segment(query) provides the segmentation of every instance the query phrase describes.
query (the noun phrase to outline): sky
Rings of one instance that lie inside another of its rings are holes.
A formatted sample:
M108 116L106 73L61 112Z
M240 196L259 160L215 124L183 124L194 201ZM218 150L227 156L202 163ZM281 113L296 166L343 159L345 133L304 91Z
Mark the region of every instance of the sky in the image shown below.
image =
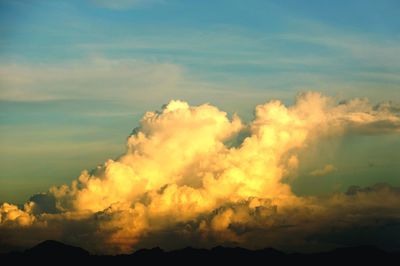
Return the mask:
M193 127L204 133L205 145L214 151L220 146L237 148L244 155L227 155L245 160L245 137L262 139L251 150L265 149L258 124L284 125L273 127L274 132L286 132L287 121L292 121L308 137L290 136L300 142L292 143L280 138L276 140L281 146L271 148L277 161L273 163L273 186L284 195L300 197L289 201L294 206L305 206L304 198L344 193L352 186L371 187L358 193L377 190L377 195L386 189L394 195L391 202L398 202L396 186L400 186L400 140L399 135L400 91L400 1L334 1L265 1L91 0L58 1L54 0L0 0L0 201L20 206L29 201L39 206L40 202L31 195L46 195L56 202L52 208L26 207L14 211L26 220L20 224L33 225L45 213L88 210L95 212L106 210L108 206L92 206L92 196L93 184L85 179L85 168L95 178L109 178L107 160L130 166L136 175L154 163L159 164L172 163L155 155L154 143L144 141L139 133L168 135L161 120L173 128L190 129L169 117L168 105L183 122L185 115L193 116ZM234 205L204 224L199 220L200 235L215 238L214 232L224 230L218 223L234 216L238 208L237 197L269 195L269 190L253 192L250 184L248 190L228 196L228 203ZM106 245L117 245L115 252L130 250L135 244L152 245L154 238L141 241L138 232L147 227L142 223L140 229L120 233L132 235L127 247L113 234ZM183 161L198 158L190 152L198 147L185 142L177 145L189 152L176 154L167 147L159 152L167 157L173 154ZM205 187L207 178L199 173L188 173L180 169L179 174L187 181L171 180L178 186L197 187L199 181L185 179L185 175L200 176ZM154 160L141 167L127 159L137 150ZM283 107L275 109L282 121L259 118L275 108L272 100L280 100ZM221 118L209 128L196 112ZM72 186L64 189L52 187L71 183L79 177L81 193ZM223 241L246 241L224 231ZM215 202L199 209L193 215L216 209ZM232 161L211 157L236 173L236 167L230 168ZM147 193L169 182L159 181L142 191ZM202 143L203 137L194 132L191 141ZM136 191L123 199L136 203ZM147 111L154 115L157 127L150 123ZM320 127L323 134L316 134L309 125ZM150 215L161 229L167 225ZM303 101L309 103L311 112L304 111ZM237 115L242 121L243 129L235 124ZM255 173L237 166L247 176ZM158 180L165 180L157 174L146 173ZM13 208L3 206L3 216ZM54 228L71 228L58 224L54 221ZM104 200L111 206L117 199ZM305 112L316 119L303 118ZM139 178L134 186L143 186ZM278 162L284 161L285 167L280 168ZM137 205L131 212L139 212ZM329 199L324 207L333 203ZM324 215L316 214L320 221ZM72 244L80 242L68 239ZM187 114L182 110L192 110Z

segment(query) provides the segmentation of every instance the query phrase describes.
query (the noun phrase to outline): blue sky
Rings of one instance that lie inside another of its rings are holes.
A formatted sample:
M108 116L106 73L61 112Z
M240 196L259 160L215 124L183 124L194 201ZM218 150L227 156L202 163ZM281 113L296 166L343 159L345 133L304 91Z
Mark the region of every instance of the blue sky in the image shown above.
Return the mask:
M145 111L158 109L171 99L179 98L194 104L209 102L230 113L237 112L247 120L251 117L255 105L276 97L290 104L298 91L315 90L340 98L368 97L372 103L389 100L400 102L400 1L194 1L140 0L44 1L0 0L0 147L0 201L9 200L21 202L34 192L45 189L50 185L68 182L77 176L82 169L89 169L109 158L114 158L124 151L125 139ZM337 171L335 179L331 176L298 184L298 188L306 193L307 182L317 182L324 191L345 187L362 179L368 184L377 181L397 182L398 172L396 147L400 147L398 138L391 136L379 139L371 136L355 142L347 140L335 145L348 156L338 163L344 170L350 158L358 158L352 171ZM388 161L371 171L366 162L380 159L383 155ZM382 180L372 177L383 175L386 179Z

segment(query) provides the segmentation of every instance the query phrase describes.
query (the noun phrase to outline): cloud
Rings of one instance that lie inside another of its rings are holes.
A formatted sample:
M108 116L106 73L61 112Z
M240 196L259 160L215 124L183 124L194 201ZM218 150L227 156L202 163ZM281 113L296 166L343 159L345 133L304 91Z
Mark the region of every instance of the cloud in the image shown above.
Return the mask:
M137 8L162 2L161 0L90 0L92 3L98 6L103 8L107 8L115 10L123 10Z
M355 60L360 60L368 65L383 66L395 68L399 68L399 48L397 44L397 40L388 38L384 39L368 32L368 34L362 32L339 29L315 20L294 18L290 21L299 28L296 32L280 34L280 38L287 41L314 45L327 48L333 51L340 51L337 59L344 59L343 55L352 58ZM383 73L376 73L380 76L391 75L383 71Z
M310 172L309 174L312 176L323 176L328 174L337 170L333 165L329 164L325 165L324 166L324 167L320 169L316 169Z
M32 224L35 219L35 218L31 213L32 208L34 204L30 202L29 202L24 205L23 209L18 208L16 205L5 203L1 205L0 210L0 222L3 224L12 223L21 226L28 226Z
M74 61L66 62L60 65L56 64L37 64L33 65L25 64L4 64L0 65L0 100L15 101L35 101L75 99L103 99L112 100L117 97L120 101L119 95L124 95L124 99L139 99L144 100L148 97L154 99L158 99L164 95L173 93L178 88L178 84L183 81L182 67L174 64L158 62L148 62L141 60L113 60L101 57L93 57L87 60ZM142 90L146 90L150 93L144 95Z
M332 229L343 232L355 226L374 226L374 221L379 220L379 226L389 226L400 219L400 196L397 189L389 186L374 187L369 190L353 189L351 193L334 195L329 197L301 197L292 192L290 183L285 182L285 177L296 170L300 164L297 153L317 143L317 139L324 137L339 137L346 134L368 134L372 127L376 133L399 133L399 115L386 109L374 108L365 100L358 99L337 103L334 99L315 92L299 94L294 105L288 107L276 99L256 107L254 120L245 124L236 114L231 117L211 104L192 106L183 101L174 100L163 106L161 111L147 112L127 140L127 152L115 160L109 160L91 171L85 171L70 185L50 188L47 192L33 196L22 208L8 203L1 204L0 246L17 246L50 238L81 246L95 252L104 253L130 252L136 248L149 245L167 248L180 247L191 243L200 246L209 246L222 243L250 247L263 247L272 245L280 248L293 249L307 246L314 248L329 245L330 236L325 234ZM327 165L320 171L327 172L334 166ZM381 122L390 123L389 127L379 128Z

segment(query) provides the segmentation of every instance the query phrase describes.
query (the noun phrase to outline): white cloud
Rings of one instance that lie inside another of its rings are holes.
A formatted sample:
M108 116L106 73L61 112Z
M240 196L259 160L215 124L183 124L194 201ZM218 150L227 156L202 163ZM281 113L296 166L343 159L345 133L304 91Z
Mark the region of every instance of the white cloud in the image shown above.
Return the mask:
M123 99L127 100L132 99L157 98L171 93L178 88L178 84L183 81L182 70L180 66L168 63L147 62L140 60L115 60L99 57L94 57L88 60L72 61L58 65L44 64L4 64L0 65L0 99L14 101L34 101L64 99ZM145 95L143 91L147 92Z
M398 41L395 36L386 36L376 35L369 33L340 29L327 24L322 23L318 21L301 18L295 18L290 21L299 30L295 32L280 34L280 38L287 41L318 45L324 47L340 51L340 53L335 53L333 60L351 58L355 60L363 60L366 66L383 66L395 68L400 67L399 62L399 58L400 50L398 45ZM379 73L382 75L387 75L387 73Z

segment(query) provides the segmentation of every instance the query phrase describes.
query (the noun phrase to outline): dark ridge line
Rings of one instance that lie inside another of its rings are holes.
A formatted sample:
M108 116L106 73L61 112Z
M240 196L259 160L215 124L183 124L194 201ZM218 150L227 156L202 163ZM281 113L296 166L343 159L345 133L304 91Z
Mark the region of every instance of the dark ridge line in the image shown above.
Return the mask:
M380 264L392 261L400 261L400 252L387 252L374 246L361 246L337 248L331 251L314 253L287 253L271 248L252 250L240 247L227 247L219 246L209 249L196 248L190 247L169 251L165 251L158 247L147 249L141 249L130 254L108 255L94 255L82 248L69 245L53 240L47 240L22 252L12 252L0 254L0 258L28 261L39 261L45 263L56 262L60 260L89 261L102 262L104 261L117 262L187 262L192 261L192 264L216 261L221 262L247 262L252 261L289 262L295 262L302 261L323 263L336 262L375 262Z

